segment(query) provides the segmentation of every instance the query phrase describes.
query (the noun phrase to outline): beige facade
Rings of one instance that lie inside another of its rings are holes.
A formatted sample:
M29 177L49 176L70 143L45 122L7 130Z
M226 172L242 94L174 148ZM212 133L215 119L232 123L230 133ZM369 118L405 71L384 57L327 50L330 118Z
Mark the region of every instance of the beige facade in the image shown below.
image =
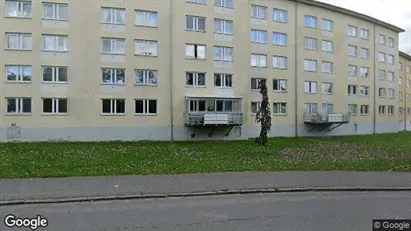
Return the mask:
M407 55L406 53L400 52L400 58L399 71L400 75L399 82L399 91L403 93L399 97L399 110L398 112L400 129L404 131L411 131L411 56Z
M266 78L274 124L270 136L305 136L367 134L397 132L399 127L399 109L407 100L399 101L399 91L405 93L405 81L398 85L399 67L398 37L401 29L366 16L326 4L306 0L298 1L287 0L269 1L262 0L242 1L222 0L217 4L210 0L171 1L109 0L77 1L62 0L44 1L7 0L0 3L0 42L3 46L0 52L0 70L5 80L0 82L0 106L4 111L0 116L0 141L21 140L139 140L244 139L256 136L260 127L255 122L255 115L261 96L256 87L259 78ZM346 117L348 123L307 123L305 115L311 117L318 112L330 119L329 114ZM379 88L386 88L386 97L379 97ZM199 122L191 123L194 113ZM204 124L206 120L215 122Z

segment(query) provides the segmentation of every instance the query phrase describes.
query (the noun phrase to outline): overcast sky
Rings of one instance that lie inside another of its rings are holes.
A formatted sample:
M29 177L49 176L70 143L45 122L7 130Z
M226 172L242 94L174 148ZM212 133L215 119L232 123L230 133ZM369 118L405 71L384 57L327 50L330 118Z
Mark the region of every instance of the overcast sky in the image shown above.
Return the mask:
M378 19L397 26L406 30L407 31L400 34L400 50L411 54L411 0L316 0L323 2L331 4L365 14Z

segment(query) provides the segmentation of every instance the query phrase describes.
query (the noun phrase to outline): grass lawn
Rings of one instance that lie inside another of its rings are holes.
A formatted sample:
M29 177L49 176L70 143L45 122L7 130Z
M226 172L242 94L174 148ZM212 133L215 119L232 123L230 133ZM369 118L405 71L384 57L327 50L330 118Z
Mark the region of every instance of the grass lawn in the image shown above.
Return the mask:
M324 170L373 171L411 171L411 133L341 137L327 138L275 138L270 140L268 145L262 147L255 144L253 140L245 141L217 142L103 142L78 143L0 143L0 178L57 177L80 176L144 174L161 174L207 172L244 171Z

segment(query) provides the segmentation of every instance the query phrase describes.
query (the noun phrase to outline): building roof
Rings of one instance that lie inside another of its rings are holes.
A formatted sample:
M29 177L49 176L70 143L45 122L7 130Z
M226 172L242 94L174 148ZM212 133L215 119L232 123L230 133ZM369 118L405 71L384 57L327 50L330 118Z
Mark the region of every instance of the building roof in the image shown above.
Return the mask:
M400 51L399 50L399 54L400 56L409 60L411 60L411 56L404 52Z
M308 5L314 6L332 11L343 14L360 19L376 24L380 26L394 31L398 33L404 32L405 30L396 26L382 21L372 17L353 11L343 8L329 4L312 0L290 0L292 1L302 3Z

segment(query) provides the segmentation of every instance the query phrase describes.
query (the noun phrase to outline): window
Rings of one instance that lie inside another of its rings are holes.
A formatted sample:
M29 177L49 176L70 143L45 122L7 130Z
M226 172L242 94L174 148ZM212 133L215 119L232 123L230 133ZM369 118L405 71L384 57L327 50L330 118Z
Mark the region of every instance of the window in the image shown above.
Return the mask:
M406 95L407 99L407 101L411 101L411 94L407 93Z
M382 52L378 52L378 61L381 62L385 62L385 53Z
M357 66L355 65L348 65L348 76L357 76Z
M348 111L350 114L351 115L356 115L357 113L358 105L354 104L348 104Z
M316 103L306 103L304 106L304 112L307 113L312 114L316 114L318 110L318 104Z
M390 70L387 75L389 81L394 82L395 81L394 72L390 72Z
M135 25L139 26L156 27L158 26L158 12L151 11L137 10L135 12Z
M304 89L305 93L309 93L316 94L317 92L317 82L307 81L305 81L304 84Z
M323 94L333 94L333 84L331 83L322 83L322 86Z
M274 32L273 31L272 39L272 43L273 45L282 46L287 46L288 42L288 35L284 33Z
M411 112L411 107L408 107L407 110L407 114L409 114L410 116Z
M157 100L143 99L136 99L135 102L135 114L148 115L153 115L157 114Z
M387 93L386 92L386 88L379 88L379 97L382 98L386 97Z
M367 78L369 73L369 68L365 67L360 67L360 77L365 78Z
M331 62L323 61L322 64L322 72L325 73L333 73L333 63Z
M407 73L410 73L411 68L409 67L411 66L407 65L406 70Z
M103 7L101 11L101 22L105 24L117 24L122 25L126 24L126 11L125 9L115 8L105 8Z
M369 111L369 105L361 105L360 107L360 111L361 115L368 115Z
M399 100L402 101L404 100L404 96L403 92L399 92Z
M125 69L123 68L115 68L117 69L111 68L101 68L102 76L101 82L104 84L117 84L121 85L125 84Z
M68 52L68 36L66 35L43 35L43 51L60 52Z
M308 15L305 15L304 20L304 26L308 28L313 28L313 29L317 28L317 17Z
M277 8L274 8L273 11L273 21L276 22L283 23L287 23L288 19L288 12L286 10L282 10Z
M254 67L267 67L267 55L255 54L251 54L251 66Z
M388 108L388 115L394 115L395 111L394 106L390 105L386 108Z
M252 29L251 31L250 38L251 42L255 43L259 43L266 44L267 42L267 31L259 30Z
M27 33L6 33L6 49L15 50L32 50L32 35Z
M369 96L369 87L367 86L361 86L360 89L360 94L363 96Z
M7 76L6 81L13 82L30 82L32 79L32 67L27 65L11 66L13 65L6 65L5 67Z
M392 55L388 55L388 59L387 60L388 64L394 65L394 56Z
M328 114L332 114L334 112L333 108L333 104L327 104L323 103L322 105L322 109L323 113Z
M102 99L102 113L105 114L124 114L125 112L125 99Z
M357 86L355 85L348 85L348 95L357 95Z
M30 1L18 1L6 0L6 12L7 10L6 16L9 17L27 18L31 18L32 16L32 2Z
M263 6L255 5L251 5L251 18L266 20L267 20L267 7Z
M410 88L411 86L411 80L409 78L407 81L407 87Z
M390 37L388 37L388 44L387 45L392 48L394 48L394 39Z
M68 75L68 69L67 67L49 66L44 66L42 67L43 73L42 81L45 82L52 82L63 83L67 83Z
M313 60L305 59L304 62L304 70L307 71L312 72L316 72L317 70L317 60Z
M215 0L214 3L215 6L230 8L233 8L233 4L232 0Z
M356 46L348 45L348 56L356 57L357 55L357 48Z
M220 61L229 62L233 62L233 49L232 47L214 46L214 61Z
M102 38L102 54L108 54L125 55L125 43L126 43L125 39L111 38Z
M361 33L360 31L361 35L361 39L365 40L369 40L369 30L365 29L361 29Z
M287 90L287 80L278 79L274 79L273 82L273 90L275 91L282 92L286 92Z
M357 37L357 27L349 25L348 28L348 36L355 37Z
M232 80L233 82L232 74L227 74L215 73L214 76L214 86L217 87L227 87L231 88L232 86Z
M42 99L43 103L43 108L42 112L45 114L66 114L67 112L67 99L63 98L44 98Z
M399 79L398 77L398 84L401 85L402 85L403 80L404 79L400 77Z
M205 45L191 44L186 44L185 47L185 57L191 59L205 59L206 57L206 47Z
M157 85L158 81L158 74L157 70L140 69L136 69L135 72L135 84L138 85Z
M259 102L251 102L251 113L253 114L257 114L259 112L261 105L261 103Z
M62 20L67 21L68 19L68 4L52 3L43 3L43 19L52 20Z
M317 50L317 39L315 38L305 37L305 48L308 49L313 50Z
M386 78L386 71L384 70L379 70L379 79L381 80L385 80Z
M196 16L192 16L186 15L186 30L197 31L205 32L206 30L206 18L204 17Z
M361 58L364 59L369 59L369 49L365 48L361 48Z
M390 88L388 90L388 98L393 99L395 98L395 90Z
M281 102L275 102L277 103L273 103L273 114L276 115L286 115L287 113L287 103L283 102L279 103Z
M322 30L330 32L333 32L333 21L327 19L323 19L322 28Z
M226 20L220 19L214 19L214 32L217 33L221 34L232 35L233 33L233 21Z
M333 42L324 40L322 42L322 50L323 52L327 52L332 53L333 51Z
M204 100L190 100L189 102L190 106L189 111L191 112L206 111L206 101Z
M147 56L157 56L158 54L158 43L157 41L143 40L135 40L135 53L136 55Z
M385 37L386 39L385 35L379 34L378 37L378 43L384 45L385 45Z
M266 79L264 78L251 78L251 89L254 90L259 90L259 85L262 79Z
M186 86L199 87L205 87L205 73L195 72L186 72Z
M404 108L403 107L399 107L398 113L399 115L403 115L404 111Z
M401 62L399 62L399 70L402 71L403 71L403 63Z
M31 98L6 98L7 106L7 114L27 114L31 113L31 106L32 108Z
M206 4L206 0L186 0L186 2L196 3L201 4Z
M276 69L287 69L288 63L288 59L287 57L277 56L273 56L273 68Z
M383 105L379 105L378 108L378 114L381 115L385 115L386 112L385 111L386 107Z

